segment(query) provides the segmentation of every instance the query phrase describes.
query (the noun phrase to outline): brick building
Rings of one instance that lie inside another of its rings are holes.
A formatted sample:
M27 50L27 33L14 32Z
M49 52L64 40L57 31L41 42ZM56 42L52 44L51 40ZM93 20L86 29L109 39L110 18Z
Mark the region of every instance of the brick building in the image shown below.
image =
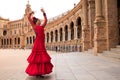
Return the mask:
M62 13L62 14L49 20L45 28L45 38L46 48L49 50L56 50L56 49L64 52L79 51L86 51L89 49L93 49L95 55L104 51L110 50L111 48L115 48L116 46L120 44L120 1L118 0L82 0L77 4L76 4L72 10L65 12L67 13ZM21 19L13 21L9 21L8 19L4 19L0 17L0 48L31 48L33 44L34 38L35 40L35 35L26 17L26 16L31 10L29 2L26 6L24 17Z

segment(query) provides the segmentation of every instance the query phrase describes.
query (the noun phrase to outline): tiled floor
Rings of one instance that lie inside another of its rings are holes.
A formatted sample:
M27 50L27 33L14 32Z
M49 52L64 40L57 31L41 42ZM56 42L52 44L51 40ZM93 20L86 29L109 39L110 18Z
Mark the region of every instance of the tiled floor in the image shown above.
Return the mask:
M112 59L99 56L94 56L91 54L85 53L87 54L85 54L81 52L62 53L58 53L50 51L48 51L48 52L52 58L52 62L54 66L53 71L51 74L47 75L46 74L44 78L37 78L33 76L28 76L25 72L25 70L28 64L26 60L29 55L31 51L32 50L15 50L11 49L7 50L0 49L0 80L120 80L120 61L116 60L118 61Z

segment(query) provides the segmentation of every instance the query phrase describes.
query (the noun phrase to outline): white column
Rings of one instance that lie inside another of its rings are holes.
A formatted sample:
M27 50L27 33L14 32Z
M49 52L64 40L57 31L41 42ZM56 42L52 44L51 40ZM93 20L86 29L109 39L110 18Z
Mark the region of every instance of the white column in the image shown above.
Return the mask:
M74 26L74 39L77 39L77 26Z
M65 41L65 31L63 29L63 41Z
M51 33L49 31L49 43L51 43Z
M53 42L55 42L55 31L53 29Z
M45 33L45 43L47 43L47 33Z
M58 29L58 42L60 42L60 33Z
M71 31L72 30L68 29L68 40L71 40Z

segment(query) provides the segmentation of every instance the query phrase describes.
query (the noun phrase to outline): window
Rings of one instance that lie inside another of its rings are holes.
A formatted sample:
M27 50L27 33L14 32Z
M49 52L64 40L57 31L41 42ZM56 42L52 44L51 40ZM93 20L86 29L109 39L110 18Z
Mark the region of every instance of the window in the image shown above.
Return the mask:
M6 34L7 36L7 31L5 29L3 32L4 37Z
M12 31L10 31L10 35L12 35Z
M16 30L14 30L14 34L16 34Z

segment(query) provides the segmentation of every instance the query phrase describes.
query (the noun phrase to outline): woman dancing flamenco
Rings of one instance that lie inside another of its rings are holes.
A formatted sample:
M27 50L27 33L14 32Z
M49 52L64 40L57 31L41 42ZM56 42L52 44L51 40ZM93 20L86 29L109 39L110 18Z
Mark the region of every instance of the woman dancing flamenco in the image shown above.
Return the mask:
M26 69L26 73L30 75L30 76L43 77L43 75L51 73L52 71L53 66L51 62L51 58L48 54L45 48L44 39L45 39L44 28L47 22L47 19L45 11L42 9L41 10L42 14L43 13L44 18L44 22L41 26L41 21L37 18L36 17L32 17L32 14L33 16L34 12L29 13L28 18L29 21L32 26L33 29L36 35L36 39L35 39L33 47L31 53L27 59L27 60L29 64L27 68Z

